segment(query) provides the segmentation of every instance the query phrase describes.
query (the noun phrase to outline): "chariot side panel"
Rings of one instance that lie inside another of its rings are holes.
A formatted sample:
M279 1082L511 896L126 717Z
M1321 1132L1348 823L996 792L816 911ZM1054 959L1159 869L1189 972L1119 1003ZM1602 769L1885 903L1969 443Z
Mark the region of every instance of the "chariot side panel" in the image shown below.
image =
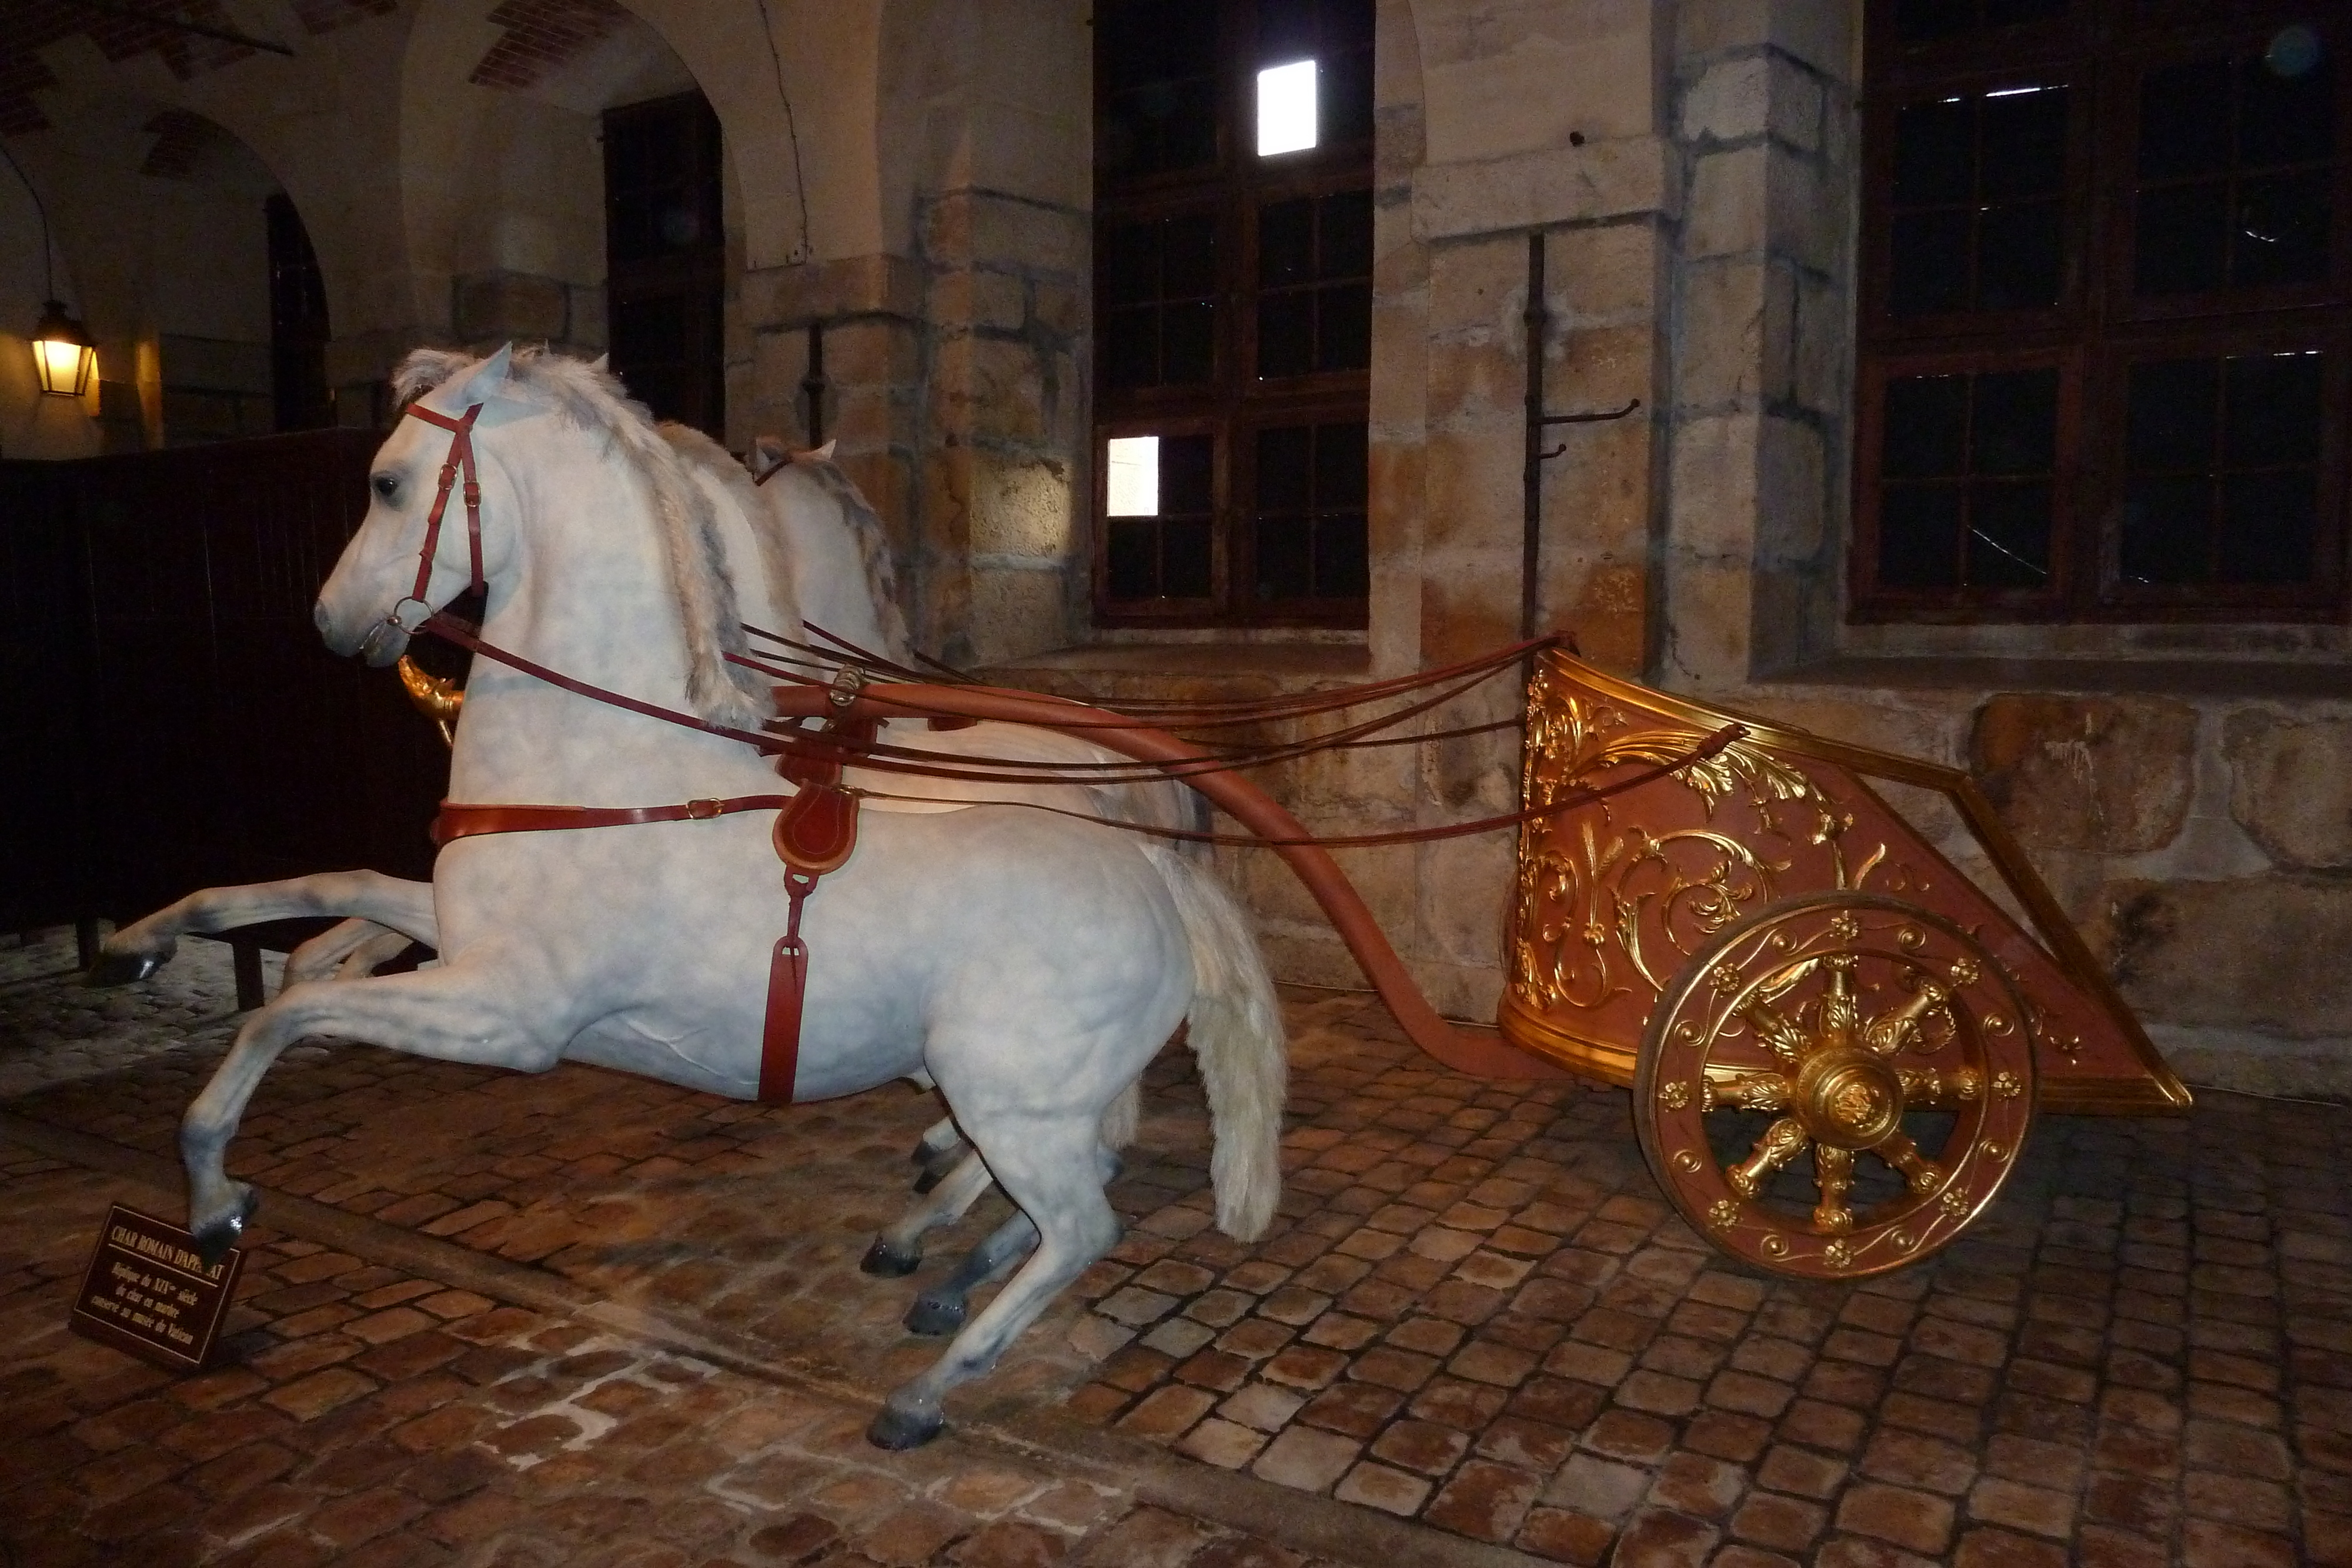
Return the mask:
M1749 733L1709 759L1590 809L1534 820L1523 828L1507 985L1498 1019L1507 1039L1586 1075L1631 1085L1645 1024L1690 957L1730 924L1781 899L1835 889L1885 895L1937 915L1973 936L2007 968L2024 998L2044 1110L2134 1115L2186 1109L2190 1095L2158 1054L1973 783L1959 772L1725 713L1614 678L1557 651L1541 656L1529 694L1524 788L1528 804L1544 804L1572 785L1605 783L1626 769L1672 759L1729 723ZM2037 929L2029 931L1958 870L1868 785L1873 778L1936 789L1951 801Z

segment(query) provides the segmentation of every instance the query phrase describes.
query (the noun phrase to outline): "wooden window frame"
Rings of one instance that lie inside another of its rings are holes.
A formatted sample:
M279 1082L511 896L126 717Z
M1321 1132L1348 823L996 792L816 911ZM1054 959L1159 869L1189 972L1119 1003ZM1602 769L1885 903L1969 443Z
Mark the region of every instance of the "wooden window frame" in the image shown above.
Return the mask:
M1372 190L1372 145L1370 137L1261 160L1247 134L1255 90L1256 0L1202 0L1219 8L1216 160L1197 170L1097 181L1094 215L1097 258L1092 452L1096 472L1090 523L1094 623L1106 628L1283 627L1361 629L1369 623L1369 598L1255 601L1250 498L1255 431L1269 424L1369 420L1370 371L1318 371L1263 383L1256 380L1259 213L1283 200ZM1105 384L1100 263L1103 234L1113 225L1204 211L1215 213L1218 319L1210 382L1113 392ZM1106 443L1118 435L1201 434L1213 434L1213 501L1211 597L1149 605L1109 599ZM1110 95L1107 70L1096 69L1095 112L1098 125Z
M2346 563L2352 413L2352 22L2321 5L2249 1L2216 19L2211 5L2152 5L2146 0L2074 0L2062 17L1911 46L1895 38L1893 5L1866 6L1855 461L1848 620L1853 623L2343 622L2347 612ZM2324 68L2336 72L2329 276L2325 281L2141 300L2133 292L2139 91L2144 73L2165 64L2260 47L2262 36L2299 22L2321 33ZM2315 579L2306 584L2126 584L2118 568L2125 463L2126 366L2149 360L2217 357L2304 347L2326 351ZM1906 105L2031 79L2064 80L2070 91L2062 283L2057 302L2047 309L1895 319L1890 309L1895 126ZM1887 588L1877 583L1885 384L1897 375L2021 369L2057 362L2063 370L2049 591Z

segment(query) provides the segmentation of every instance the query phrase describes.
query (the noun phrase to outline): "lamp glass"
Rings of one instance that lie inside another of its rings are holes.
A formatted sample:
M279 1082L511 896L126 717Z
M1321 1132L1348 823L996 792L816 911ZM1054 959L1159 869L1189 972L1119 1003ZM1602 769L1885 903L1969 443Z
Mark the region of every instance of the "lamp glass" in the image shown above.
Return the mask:
M45 393L79 398L83 394L95 361L95 346L79 322L68 314L60 302L49 301L33 334L33 346L40 390Z

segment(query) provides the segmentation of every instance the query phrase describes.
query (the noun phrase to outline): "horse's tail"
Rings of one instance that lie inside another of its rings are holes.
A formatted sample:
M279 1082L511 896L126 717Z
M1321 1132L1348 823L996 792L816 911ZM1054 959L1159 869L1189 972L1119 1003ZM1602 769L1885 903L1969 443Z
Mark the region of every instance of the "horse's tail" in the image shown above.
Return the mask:
M1280 1144L1287 1065L1282 1026L1271 980L1248 919L1229 893L1208 872L1160 845L1146 849L1174 898L1192 953L1196 991L1188 1019L1190 1041L1200 1064L1212 1117L1213 1148L1211 1171L1219 1228L1240 1240L1255 1239L1272 1220L1281 1186Z

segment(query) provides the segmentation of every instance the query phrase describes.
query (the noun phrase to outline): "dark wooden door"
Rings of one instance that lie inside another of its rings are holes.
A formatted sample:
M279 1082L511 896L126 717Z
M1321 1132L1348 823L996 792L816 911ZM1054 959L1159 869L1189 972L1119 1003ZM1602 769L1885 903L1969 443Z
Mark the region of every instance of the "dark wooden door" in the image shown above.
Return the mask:
M380 433L334 430L65 464L0 466L0 564L17 564L39 603L2 632L11 743L5 759L9 867L27 869L0 897L0 916L18 926L93 914L130 918L198 887L365 866L407 876L428 876L432 852L424 834L446 778L446 755L434 727L408 706L394 674L330 655L310 621L313 597L366 507L365 471ZM20 725L44 745L14 744Z

